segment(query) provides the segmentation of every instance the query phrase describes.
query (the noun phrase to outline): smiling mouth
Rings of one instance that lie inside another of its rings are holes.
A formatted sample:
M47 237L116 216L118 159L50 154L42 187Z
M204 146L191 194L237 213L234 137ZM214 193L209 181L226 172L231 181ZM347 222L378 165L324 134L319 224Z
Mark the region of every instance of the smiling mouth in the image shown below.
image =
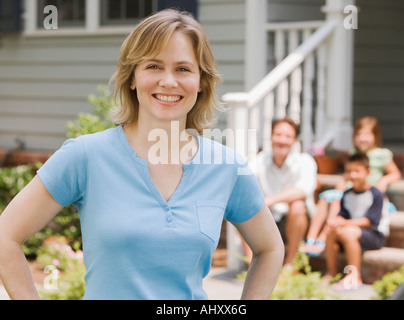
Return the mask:
M182 97L184 96L176 95L169 95L157 94L153 94L153 97L160 101L165 102L174 103L179 101L184 98Z

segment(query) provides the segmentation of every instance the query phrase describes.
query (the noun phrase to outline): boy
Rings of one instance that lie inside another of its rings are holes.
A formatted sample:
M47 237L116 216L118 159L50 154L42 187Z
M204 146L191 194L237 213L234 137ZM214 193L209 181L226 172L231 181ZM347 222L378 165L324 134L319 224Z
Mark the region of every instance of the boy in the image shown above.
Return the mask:
M381 248L385 243L386 226L387 226L385 219L382 215L384 197L382 193L367 183L366 179L369 174L369 159L364 153L358 153L349 157L345 165L345 170L346 178L352 182L353 187L345 192L341 201L341 209L337 217L330 221L327 225L329 229L326 241L326 260L328 272L328 277L337 275L337 258L341 244L346 255L348 265L351 272L333 286L334 290L344 290L357 289L362 283L360 268L361 266L361 255L366 250L372 250Z

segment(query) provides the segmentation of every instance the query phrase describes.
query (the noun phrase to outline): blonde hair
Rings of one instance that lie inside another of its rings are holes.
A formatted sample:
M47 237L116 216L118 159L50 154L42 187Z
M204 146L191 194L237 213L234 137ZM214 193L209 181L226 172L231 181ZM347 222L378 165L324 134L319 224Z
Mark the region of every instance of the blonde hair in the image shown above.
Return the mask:
M354 125L353 132L353 136L355 137L361 129L365 127L370 128L370 129L374 136L375 142L375 147L381 147L382 145L382 135L380 126L378 121L377 118L370 116L366 116L357 120Z
M215 110L220 109L220 103L215 91L215 86L221 82L221 78L217 71L216 62L205 33L199 23L188 12L182 12L172 9L167 9L156 13L145 19L138 25L126 39L122 45L116 73L110 78L113 83L112 95L116 100L118 106L112 110L111 115L115 124L120 125L132 123L138 119L139 104L136 92L130 88L134 71L137 65L145 59L152 59L160 53L175 31L181 32L191 39L200 71L200 85L201 91L198 95L195 105L188 113L186 127L188 129L194 129L200 132L214 124Z

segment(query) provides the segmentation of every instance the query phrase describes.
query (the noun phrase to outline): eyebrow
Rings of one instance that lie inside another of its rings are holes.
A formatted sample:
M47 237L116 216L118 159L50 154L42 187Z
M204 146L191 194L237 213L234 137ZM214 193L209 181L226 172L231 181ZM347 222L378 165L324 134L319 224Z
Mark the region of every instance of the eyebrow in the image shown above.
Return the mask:
M178 61L174 63L177 65L185 65L183 64L188 65L195 66L194 63L186 60L181 60L183 61ZM163 61L159 59L148 59L150 60L145 60L145 62L152 62L160 64L164 64L164 61Z

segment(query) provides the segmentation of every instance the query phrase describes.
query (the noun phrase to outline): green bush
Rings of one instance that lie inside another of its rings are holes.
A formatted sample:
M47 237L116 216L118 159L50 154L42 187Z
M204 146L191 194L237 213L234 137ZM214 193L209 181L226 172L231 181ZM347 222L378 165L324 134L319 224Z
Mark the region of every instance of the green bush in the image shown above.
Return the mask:
M88 97L88 101L92 103L93 107L93 113L80 113L77 120L68 122L66 126L67 126L67 138L75 138L81 135L89 134L94 133L105 130L114 126L109 115L109 111L114 105L110 92L107 86L100 85L98 86L99 96L91 95Z
M22 165L14 167L8 167L0 168L0 212L4 210L7 205L33 178L35 174L35 170L41 166L40 162L32 165Z
M334 293L330 292L328 286L322 284L324 280L320 272L313 272L309 263L309 257L304 253L299 251L293 261L293 266L283 267L282 269L276 285L269 300L327 300L331 299L338 300L342 298ZM245 271L238 275L237 278L241 279L245 279L247 272ZM244 257L238 257L245 262L250 262ZM336 281L337 277L331 280Z
M280 275L276 286L269 300L300 300L313 299L318 300L335 299L342 299L339 295L331 293L327 286L322 285L324 278L322 277L320 272L313 272L309 264L309 258L304 252L298 252L294 260L293 267L289 267L283 268Z
M383 276L381 280L376 281L373 283L373 287L378 296L375 300L387 300L391 298L396 290L400 284L404 282L404 265L400 269L393 272L387 273Z

